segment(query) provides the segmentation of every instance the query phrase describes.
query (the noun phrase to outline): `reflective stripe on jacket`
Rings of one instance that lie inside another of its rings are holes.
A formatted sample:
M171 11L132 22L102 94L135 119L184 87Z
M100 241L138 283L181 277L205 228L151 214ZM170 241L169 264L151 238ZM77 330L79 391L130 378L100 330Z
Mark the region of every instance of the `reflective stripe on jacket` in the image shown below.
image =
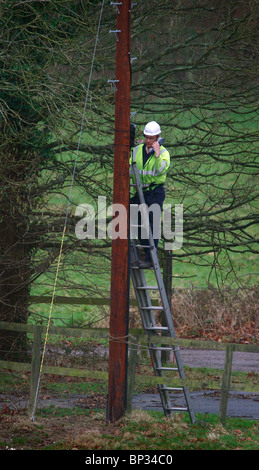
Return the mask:
M170 156L168 151L162 146L160 146L160 155L157 159L154 152L143 166L143 146L146 144L141 144L134 148L131 154L130 161L130 174L134 181L134 177L132 174L132 163L136 162L137 167L139 172L140 180L144 187L148 187L153 183L154 185L163 184L166 180L166 175L170 165Z

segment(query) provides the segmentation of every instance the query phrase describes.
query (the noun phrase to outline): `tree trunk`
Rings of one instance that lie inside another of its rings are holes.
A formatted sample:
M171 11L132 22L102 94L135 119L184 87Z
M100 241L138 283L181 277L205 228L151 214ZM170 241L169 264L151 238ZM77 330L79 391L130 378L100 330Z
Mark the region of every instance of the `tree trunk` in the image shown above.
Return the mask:
M2 201L0 228L0 321L5 321L15 323L27 323L28 313L29 288L30 270L30 250L28 240L26 241L26 237L28 230L25 214L15 208L11 198L6 195ZM0 330L0 358L6 360L23 361L25 357L27 349L27 337L26 333L22 333L4 330ZM19 205L21 210L21 203Z

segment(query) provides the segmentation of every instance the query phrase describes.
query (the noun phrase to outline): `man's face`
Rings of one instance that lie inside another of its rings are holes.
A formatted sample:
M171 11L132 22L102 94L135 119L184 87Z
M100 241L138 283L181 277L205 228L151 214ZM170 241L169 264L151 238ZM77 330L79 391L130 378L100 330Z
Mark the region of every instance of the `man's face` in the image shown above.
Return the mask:
M153 143L157 140L157 136L151 136L145 135L145 143L148 148L152 147Z

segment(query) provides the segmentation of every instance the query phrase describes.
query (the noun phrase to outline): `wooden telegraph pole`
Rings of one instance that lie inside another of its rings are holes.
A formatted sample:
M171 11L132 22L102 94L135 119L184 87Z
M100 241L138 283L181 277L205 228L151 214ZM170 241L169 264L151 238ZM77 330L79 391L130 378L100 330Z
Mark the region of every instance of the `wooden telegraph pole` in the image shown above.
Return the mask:
M114 152L114 173L113 204L121 204L125 209L125 214L120 210L119 226L116 226L116 211L113 215L114 230L121 233L125 227L128 236L129 218L129 165L130 143L130 72L131 4L131 0L124 0L112 3L117 9L117 30L113 31L116 35L116 56L115 105L115 129ZM112 240L111 296L110 323L109 364L109 371L107 421L116 421L124 414L126 407L127 373L127 357L128 313L129 269L128 262L129 242L128 237L119 237Z

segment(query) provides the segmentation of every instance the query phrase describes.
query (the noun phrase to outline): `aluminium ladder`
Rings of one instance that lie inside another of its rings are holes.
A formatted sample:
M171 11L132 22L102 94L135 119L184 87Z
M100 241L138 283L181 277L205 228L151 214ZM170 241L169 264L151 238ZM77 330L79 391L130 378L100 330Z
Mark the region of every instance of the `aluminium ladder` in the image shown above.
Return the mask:
M166 382L165 372L171 371L178 372L181 379L185 380L185 375L178 347L171 346L167 347L161 346L152 342L152 335L159 335L163 334L172 337L176 337L172 316L161 273L158 256L154 244L153 235L149 228L148 233L149 245L144 246L137 244L136 238L131 240L130 255L130 272L144 330L149 338L148 347L155 375L161 377L165 377ZM186 386L178 387L170 387L163 384L158 386L163 409L165 415L169 415L176 411L184 411L188 412L192 423L195 423L195 414L192 408L189 391ZM147 285L144 270L138 266L139 257L138 250L139 247L146 248L150 250L151 259L156 279L157 285L153 286ZM144 212L145 212L141 222L149 226L147 208L145 204L144 196L137 168L134 162L132 167L136 182L133 186L137 189L139 200ZM161 360L161 350L171 351L174 355L176 363L173 367L163 366ZM187 405L183 407L173 406L170 394L177 391L182 391ZM153 306L151 298L148 293L153 290L159 291L162 306ZM161 326L157 325L154 314L154 310L160 310L164 312L166 326ZM132 228L137 228L139 225L131 225ZM161 343L163 338L161 335Z

